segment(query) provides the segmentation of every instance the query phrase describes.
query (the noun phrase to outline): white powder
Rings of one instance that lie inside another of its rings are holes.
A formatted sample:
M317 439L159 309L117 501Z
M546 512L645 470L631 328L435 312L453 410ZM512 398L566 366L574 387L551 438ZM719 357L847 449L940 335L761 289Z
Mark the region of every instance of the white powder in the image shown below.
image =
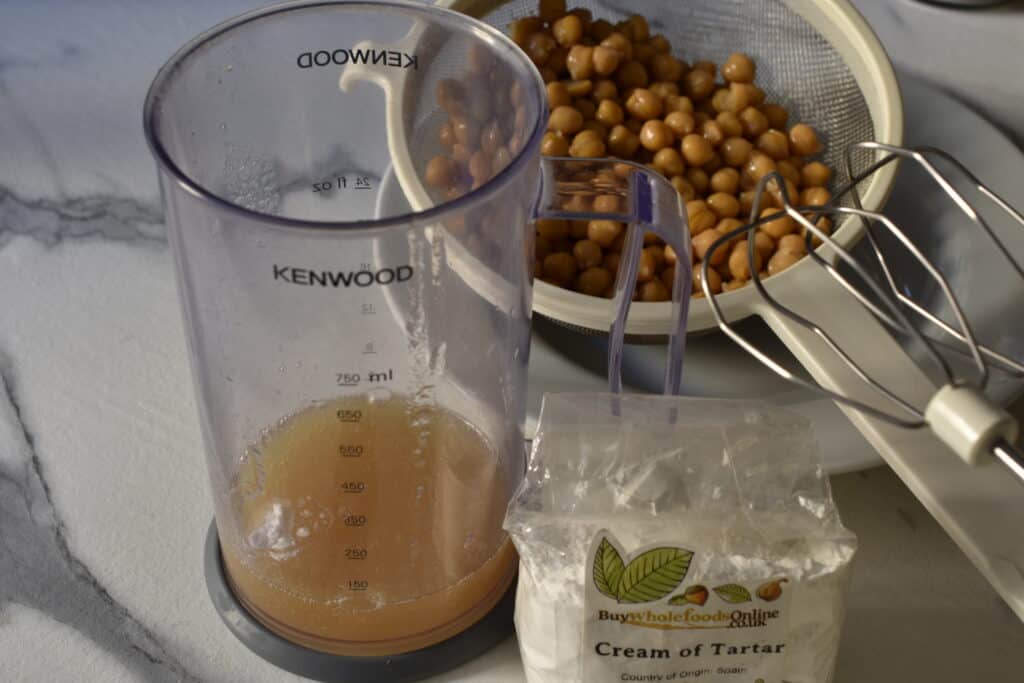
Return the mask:
M546 396L527 477L510 506L506 525L522 557L516 609L516 627L529 683L602 682L616 680L682 680L754 682L755 677L792 683L829 682L838 648L848 570L857 542L839 520L808 424L802 418L752 403L650 397ZM626 566L637 553L654 546L692 550L683 579L657 583L656 600L612 600L599 594L591 577L596 541L605 535L614 540ZM599 608L642 621L654 619L710 619L737 611L769 616L765 628L667 629L599 621ZM726 640L745 637L755 643L770 637L784 646L770 656L727 655ZM613 645L637 645L671 654L670 660L652 661L610 655ZM704 604L667 602L698 583L711 591ZM755 588L783 576L781 599L762 599ZM713 589L731 584L747 586L747 595L725 595L741 602L730 603ZM679 657L689 646L691 657ZM695 655L691 646L704 643Z

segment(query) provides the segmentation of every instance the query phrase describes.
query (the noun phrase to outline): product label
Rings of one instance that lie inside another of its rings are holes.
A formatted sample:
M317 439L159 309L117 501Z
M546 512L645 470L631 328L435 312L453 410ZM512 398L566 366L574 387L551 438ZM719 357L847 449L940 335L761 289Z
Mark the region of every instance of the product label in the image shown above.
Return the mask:
M587 571L584 636L581 655L582 680L592 683L631 681L700 681L704 683L780 683L786 652L786 615L788 602L787 577L769 577L753 582L738 582L729 577L701 576L698 570L691 571L696 549L683 543L657 543L628 552L607 532L602 530L593 541Z

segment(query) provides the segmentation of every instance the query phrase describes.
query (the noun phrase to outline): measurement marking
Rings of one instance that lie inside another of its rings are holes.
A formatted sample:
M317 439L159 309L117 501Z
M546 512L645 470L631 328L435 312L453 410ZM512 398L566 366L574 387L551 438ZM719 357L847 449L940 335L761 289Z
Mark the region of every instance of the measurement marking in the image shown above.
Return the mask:
M362 304L361 313L364 315L374 315L376 312L373 304Z
M358 382L350 382L348 383L339 383L338 386L347 387L353 387L358 386Z

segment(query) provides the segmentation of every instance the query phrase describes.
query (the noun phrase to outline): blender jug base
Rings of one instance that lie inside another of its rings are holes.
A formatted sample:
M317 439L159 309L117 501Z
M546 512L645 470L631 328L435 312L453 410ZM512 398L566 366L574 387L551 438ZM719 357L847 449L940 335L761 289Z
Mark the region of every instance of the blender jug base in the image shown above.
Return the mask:
M240 603L230 588L223 567L216 524L211 522L206 539L204 553L204 570L207 588L216 611L229 630L254 653L277 667L308 678L326 683L407 683L424 679L455 668L477 657L513 634L513 624L515 582L492 610L475 624L452 638L422 649L398 655L370 657L349 657L316 651L291 642L273 633L256 620Z

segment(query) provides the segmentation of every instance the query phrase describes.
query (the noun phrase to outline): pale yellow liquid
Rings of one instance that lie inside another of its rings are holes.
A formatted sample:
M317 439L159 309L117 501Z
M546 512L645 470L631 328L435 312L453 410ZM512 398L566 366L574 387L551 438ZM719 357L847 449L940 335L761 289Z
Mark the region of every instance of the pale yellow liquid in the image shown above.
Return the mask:
M494 449L474 427L445 409L418 406L400 395L374 401L362 396L328 402L293 415L272 430L243 457L232 489L231 504L240 528L236 539L222 529L223 556L232 587L248 610L270 629L288 639L319 650L350 655L387 655L423 648L457 634L486 615L511 584L518 558L501 527L510 485Z

